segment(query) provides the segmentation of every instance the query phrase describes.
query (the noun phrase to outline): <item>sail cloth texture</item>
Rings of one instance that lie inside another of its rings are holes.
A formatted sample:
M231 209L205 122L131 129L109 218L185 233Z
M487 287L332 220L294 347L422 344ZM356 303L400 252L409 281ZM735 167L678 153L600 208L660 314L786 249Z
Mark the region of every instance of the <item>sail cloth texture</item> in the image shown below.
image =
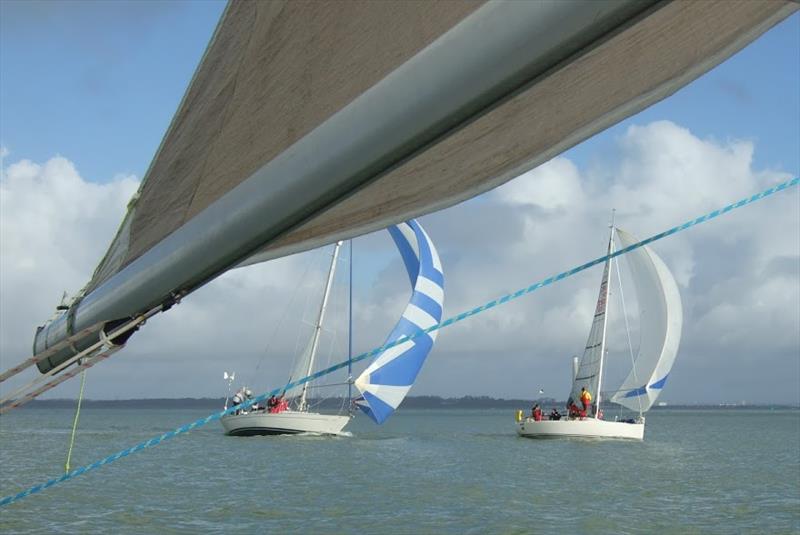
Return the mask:
M396 2L337 1L329 2L271 0L267 2L230 2L213 37L112 246L94 274L88 292L135 259L263 166L479 7L484 0L450 2L406 1Z
M625 255L631 271L640 310L640 340L638 353L631 371L611 400L633 410L646 411L653 405L665 384L676 357L681 336L683 315L680 294L675 280L662 260L646 245ZM636 237L620 229L615 230L621 248L627 247L638 242Z
M455 2L346 0L329 2L275 0L230 3L108 252L70 310L36 331L34 354L69 340L70 344L37 364L44 373L98 341L97 332L74 338L75 333L98 323L122 321L158 307L169 308L175 301L237 265L276 258L358 236L454 204L488 190L549 159L599 131L665 97L733 54L800 7L797 2L730 0L695 2L640 0L537 2Z
M575 404L580 406L580 396L582 387L587 389L595 402L601 375L602 353L604 349L604 338L608 304L608 288L610 269L610 261L606 261L605 265L598 298L592 324L583 355L580 360L573 382L570 398Z
M403 259L412 287L411 298L400 320L390 334L385 343L393 342L438 324L442 319L444 295L444 276L440 260L434 245L422 227L414 220L388 228ZM355 385L362 395L355 403L378 424L383 423L397 408L408 393L434 344L438 331L433 331L403 342L379 354L356 380Z
M407 0L390 2L348 1L326 2L275 0L268 2L230 2L116 236L85 290L88 294L243 181L480 8L484 1L436 2ZM662 3L646 13L648 2L630 3L633 7L604 21L601 9L608 9L607 2L573 2L575 11L597 10L598 34L574 43L575 51L561 45L565 58L553 53L535 81L483 115L458 128L354 193L348 194L265 246L261 260L283 256L368 232L452 204L481 193L550 158L601 129L663 97L708 70L798 8L792 2L715 1ZM418 80L421 87L434 80Z

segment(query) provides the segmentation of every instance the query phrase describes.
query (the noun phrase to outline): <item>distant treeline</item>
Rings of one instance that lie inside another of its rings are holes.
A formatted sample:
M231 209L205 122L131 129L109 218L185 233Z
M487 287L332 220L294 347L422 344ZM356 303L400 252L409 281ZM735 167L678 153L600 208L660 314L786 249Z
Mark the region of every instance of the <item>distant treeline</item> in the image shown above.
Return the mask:
M105 400L95 400L85 399L82 404L82 408L119 409L129 408L142 409L176 408L200 408L221 409L224 404L225 398L153 398L149 399ZM443 398L436 396L410 396L403 401L403 408L460 408L527 408L532 404L531 400L507 399L498 399L485 396L469 396L458 398ZM35 400L22 407L35 409L50 408L73 408L77 401L73 399L52 399L48 400ZM323 400L309 400L309 405L314 408L337 409L341 407L345 400L337 397ZM559 404L554 400L537 400L541 404Z
M482 409L505 408L528 410L534 402L546 407L563 407L566 402L548 398L540 398L535 400L494 398L487 396L466 396L458 398L444 398L437 396L410 396L404 400L402 408L409 409ZM108 409L222 409L225 398L152 398L150 399L104 400L83 400L82 408ZM799 408L796 406L777 404L728 405L712 404L678 404L652 408L652 410L677 409L723 409L730 410L752 408ZM74 408L76 403L75 399L51 399L49 400L35 400L22 407L31 409ZM345 401L340 398L333 398L324 400L310 400L310 405L316 409L340 409Z

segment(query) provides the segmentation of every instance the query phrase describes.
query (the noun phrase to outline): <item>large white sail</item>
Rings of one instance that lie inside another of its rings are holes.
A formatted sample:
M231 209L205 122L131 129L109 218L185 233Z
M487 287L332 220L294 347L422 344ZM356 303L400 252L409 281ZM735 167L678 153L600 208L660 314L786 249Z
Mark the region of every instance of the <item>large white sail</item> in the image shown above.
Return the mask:
M649 247L642 247L625 255L631 269L640 310L640 339L639 350L632 370L619 389L612 397L613 401L631 409L644 412L649 409L656 400L665 384L678 350L682 326L682 308L680 296L675 280L662 260ZM637 242L638 238L618 228L616 234L622 249Z

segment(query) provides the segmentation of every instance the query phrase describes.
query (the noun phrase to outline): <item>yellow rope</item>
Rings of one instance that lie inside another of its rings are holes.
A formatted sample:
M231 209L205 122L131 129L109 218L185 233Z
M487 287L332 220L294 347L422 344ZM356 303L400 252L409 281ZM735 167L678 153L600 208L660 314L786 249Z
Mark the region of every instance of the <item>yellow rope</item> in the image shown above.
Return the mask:
M80 411L84 390L86 374L86 369L84 369L81 374L81 380L79 396L75 415L72 428L72 432L65 467L65 473L69 473L70 469L70 463L76 432Z

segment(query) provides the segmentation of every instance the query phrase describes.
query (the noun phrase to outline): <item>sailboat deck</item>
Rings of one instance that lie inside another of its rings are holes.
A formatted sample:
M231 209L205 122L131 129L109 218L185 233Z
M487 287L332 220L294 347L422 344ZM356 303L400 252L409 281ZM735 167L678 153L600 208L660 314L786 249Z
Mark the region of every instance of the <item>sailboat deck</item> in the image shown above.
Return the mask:
M644 420L633 423L600 420L592 418L569 420L549 420L535 421L529 417L518 422L517 433L521 436L531 438L586 438L643 440L644 434Z

